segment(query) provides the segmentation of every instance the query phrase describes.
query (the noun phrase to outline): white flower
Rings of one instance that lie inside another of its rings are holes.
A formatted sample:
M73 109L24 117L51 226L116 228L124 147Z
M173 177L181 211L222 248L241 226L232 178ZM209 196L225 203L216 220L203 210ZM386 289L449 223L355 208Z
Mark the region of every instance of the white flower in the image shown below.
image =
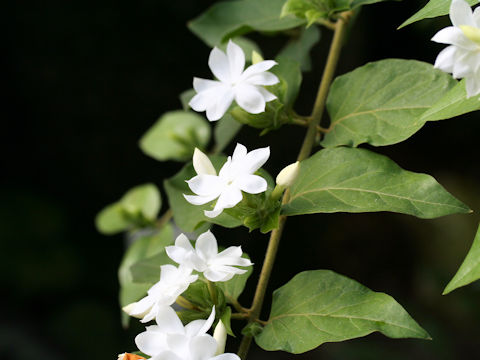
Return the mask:
M157 325L147 327L146 331L138 335L135 339L136 344L139 350L150 356L155 360L239 360L238 356L234 354L223 354L219 356L214 356L218 346L216 340L210 335L206 333L212 325L215 318L215 310L213 307L212 312L207 320L196 320L191 322L184 327L173 309L169 307L162 309L157 318Z
M207 279L214 282L230 280L235 274L242 274L247 271L232 266L251 266L252 264L249 259L242 258L242 251L240 246L236 247L232 246L218 253L218 247L216 238L209 230L199 236L196 242L194 249L187 237L183 234L179 235L175 242L175 246L170 246L166 247L167 254L171 259L180 264L186 266L191 267L197 271L202 272Z
M467 97L471 97L480 93L480 8L476 8L474 12L465 0L453 0L450 7L450 18L453 25L440 30L432 39L433 41L450 45L439 53L434 66L446 72L452 73L454 78L465 78Z
M262 87L279 83L278 78L273 74L267 71L278 63L271 60L262 61L250 66L244 72L245 60L245 56L242 49L230 40L227 46L226 54L216 47L211 51L208 63L212 72L218 80L209 80L194 77L193 86L197 94L193 97L189 103L192 109L199 112L206 111L207 120L214 121L219 120L227 111L233 100L235 100L239 106L249 113L257 114L265 111L265 103L275 99L277 97Z
M158 313L162 312L164 308L169 306L175 302L176 298L184 292L188 287L190 283L194 282L198 279L198 275L192 275L192 268L182 266L176 267L172 265L163 265L161 268L160 281L158 282L149 289L146 296L137 302L130 304L122 309L130 315L142 318L141 322L147 322L155 318Z
M199 156L193 158L193 165L198 175L187 181L190 188L195 195L184 195L185 199L192 204L197 205L203 205L218 198L218 199L213 211L205 211L205 215L212 218L218 216L224 209L233 207L242 200L242 191L252 194L257 194L266 191L267 187L267 181L260 176L254 174L267 160L270 154L269 147L257 149L247 153L247 149L242 144L237 144L232 157L229 157L218 174L207 171L210 166L214 170L213 166L207 157L201 157L202 162L208 161L211 165L199 164Z
M276 183L281 186L286 187L288 187L292 185L298 176L300 169L300 165L299 161L296 162L287 166L279 172L279 173L276 178Z

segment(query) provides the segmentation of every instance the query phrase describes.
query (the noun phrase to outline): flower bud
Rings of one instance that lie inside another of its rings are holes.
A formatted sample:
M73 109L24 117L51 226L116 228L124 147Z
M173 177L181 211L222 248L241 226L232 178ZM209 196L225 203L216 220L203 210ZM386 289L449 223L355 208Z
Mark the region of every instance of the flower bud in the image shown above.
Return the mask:
M480 44L480 29L472 26L466 25L460 25L459 27L462 31L465 36L472 41L478 44Z
M145 358L141 356L134 354L128 353L118 354L118 359L116 360L137 360L141 359L145 360Z
M215 354L215 355L219 355L224 353L225 349L227 335L227 331L221 319L219 321L214 331L213 336L217 343L217 350Z
M264 61L263 57L257 52L254 49L252 52L252 64L254 64Z
M300 163L298 161L294 163L289 165L280 171L276 178L276 183L281 186L286 187L288 187L292 185L298 176L300 167Z
M193 156L193 166L198 175L204 174L207 175L217 175L215 169L213 165L207 156L201 151L197 148L195 148Z

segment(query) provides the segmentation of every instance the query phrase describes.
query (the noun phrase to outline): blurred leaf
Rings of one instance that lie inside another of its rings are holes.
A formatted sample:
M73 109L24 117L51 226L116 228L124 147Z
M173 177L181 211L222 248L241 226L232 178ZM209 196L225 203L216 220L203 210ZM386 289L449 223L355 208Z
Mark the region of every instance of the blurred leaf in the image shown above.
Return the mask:
M335 79L330 89L327 101L327 109L331 119L329 130L321 144L326 147L345 145L355 147L363 143L368 143L375 146L380 146L398 143L408 138L420 129L426 123L418 120L424 112L428 109L454 86L457 82L448 74L435 68L430 64L412 60L388 59L367 64Z
M478 227L475 238L471 247L465 259L456 274L446 287L443 293L445 295L460 287L467 285L479 279L480 279L480 226Z
M296 38L291 39L281 51L278 55L280 57L287 58L291 60L295 61L301 65L301 71L311 71L311 65L310 52L313 47L320 39L320 32L319 28L315 26L310 26L312 27L302 29L301 34Z
M391 338L412 338L429 339L428 333L417 324L402 307L393 298L386 294L372 291L355 281L343 276L327 270L316 270L299 273L285 285L274 292L271 313L268 321L262 332L255 337L257 344L265 350L281 350L296 354L311 350L327 342L337 342L360 337L378 331Z
M236 275L231 279L227 281L223 282L217 282L216 285L221 288L223 292L228 303L232 303L236 302L236 301L243 291L245 287L247 281L253 271L253 266L246 267L241 268L247 270L244 274ZM251 258L245 253L241 257L249 259Z
M187 24L189 29L211 47L218 45L232 37L242 35L252 31L269 32L285 30L302 25L305 21L289 16L280 19L280 13L285 0L238 0L236 1L227 1L216 3L201 15Z
M434 103L432 107L426 111L418 121L424 122L448 119L470 112L480 110L480 96L474 96L467 99L466 95L465 80L462 80L442 97L438 101Z
M225 308L226 304L225 297L221 289L218 288L218 283L214 283L216 291L217 301L216 305L211 298L206 281L208 280L198 278L200 279L194 283L189 285L188 289L181 295L186 299L200 309L204 311L209 315L212 310L212 308L215 304L216 310L216 318L218 319L223 312Z
M157 216L161 206L161 196L157 188L154 184L143 184L135 187L128 191L118 202L108 205L97 214L95 221L96 226L98 231L106 235L111 235L119 232L124 231L136 226L145 226L154 221Z
M398 27L398 29L402 28L408 25L417 21L422 20L426 18L432 18L449 14L449 10L451 2L451 0L430 0L425 6L413 15ZM469 5L474 5L479 1L475 0L466 0Z
M297 215L315 213L351 212L355 213L362 212L387 211L413 215L420 218L434 218L450 214L470 212L469 208L451 195L432 177L428 175L410 172L402 169L389 158L363 149L339 147L321 150L308 159L301 162L300 173L296 181L291 188L291 194L289 202L284 207L282 212L286 215Z
M185 200L183 194L192 194L185 180L189 180L197 174L190 163L183 167L181 171L171 178L164 181L164 187L168 197L170 206L173 212L174 220L177 226L184 232L191 232L197 229L203 222L211 222L226 227L236 227L242 224L241 220L236 219L224 212L218 216L212 219L205 216L204 210L212 210L212 204L208 204L201 206L192 205ZM210 159L218 172L226 160L225 156L209 156Z
M133 264L138 262L143 259L151 257L158 252L162 252L165 246L173 244L173 230L171 225L166 224L158 233L136 239L127 250L124 255L118 271L120 290L119 300L122 307L138 300L146 294L147 290L151 287L152 283L134 283L130 268ZM124 327L128 326L129 316L122 312L122 323Z
M160 273L161 271L160 266L168 264L177 265L166 253L165 249L163 248L154 255L149 257L143 258L136 262L130 266L130 272L134 283L146 283L152 285L156 283L160 280ZM167 246L173 244L173 237L171 243L164 246Z
M278 76L281 83L282 89L279 93L278 96L280 100L284 105L287 110L290 110L293 106L299 92L302 80L302 74L300 68L300 63L287 57L281 56L277 56L276 60L278 64L270 71Z
M166 113L144 134L140 141L140 147L144 153L160 161L170 160L183 161L191 157L195 147L204 150L209 141L211 132L209 123L201 116L192 112L179 110Z
M220 120L216 122L214 129L215 149L216 152L220 153L228 146L238 133L242 127L242 124L236 121L231 115L227 113Z

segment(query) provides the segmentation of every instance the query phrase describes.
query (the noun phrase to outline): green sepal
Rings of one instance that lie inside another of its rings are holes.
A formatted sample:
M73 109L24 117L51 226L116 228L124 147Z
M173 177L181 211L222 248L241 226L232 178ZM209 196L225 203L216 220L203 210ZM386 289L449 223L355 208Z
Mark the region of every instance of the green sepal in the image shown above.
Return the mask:
M232 311L230 307L228 306L226 306L226 307L220 318L220 319L225 327L227 334L233 337L236 337L233 332L231 328L231 317Z

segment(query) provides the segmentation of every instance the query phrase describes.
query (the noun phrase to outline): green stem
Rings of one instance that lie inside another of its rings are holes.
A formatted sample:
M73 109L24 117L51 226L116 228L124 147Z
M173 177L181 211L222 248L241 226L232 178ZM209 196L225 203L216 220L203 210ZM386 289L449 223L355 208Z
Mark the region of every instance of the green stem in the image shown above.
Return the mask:
M322 116L329 87L333 78L336 66L338 60L347 23L351 15L351 12L344 12L335 25L335 30L323 75L318 91L312 114L312 118L308 125L308 129L298 156L298 162L306 159L310 154L314 145L315 136ZM258 322L268 283L273 267L279 244L283 230L287 217L283 215L279 218L279 228L272 230L265 258L255 293L249 317L249 323ZM239 347L238 354L241 359L246 359L252 340L251 336L244 336ZM284 204L288 202L290 197L288 189L284 194L282 202Z
M218 304L217 298L217 294L215 284L212 282L208 280L207 284L209 293L210 293L211 298L215 306Z

